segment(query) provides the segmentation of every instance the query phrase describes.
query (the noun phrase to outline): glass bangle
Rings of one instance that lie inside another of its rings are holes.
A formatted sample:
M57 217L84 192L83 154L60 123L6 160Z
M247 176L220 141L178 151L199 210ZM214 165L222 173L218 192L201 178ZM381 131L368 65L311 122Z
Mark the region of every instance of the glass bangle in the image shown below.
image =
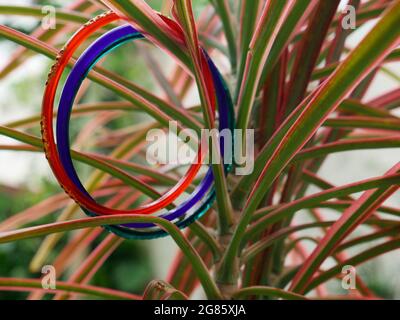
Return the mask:
M98 40L89 48L85 52L76 64L68 79L63 92L63 97L60 104L59 119L63 119L69 121L69 117L73 101L75 94L71 94L70 90L65 90L65 88L69 88L70 80L79 90L79 86L83 79L81 75L85 76L98 59L112 49L126 41L133 39L143 37L136 30L129 26L125 26L115 29L107 33ZM162 216L170 220L175 220L184 215L185 215L184 221L178 221L177 224L182 227L187 225L195 217L199 216L206 211L213 198L213 192L211 187L213 179L211 170L210 169L205 178L193 193L191 198L175 209ZM211 61L204 52L212 73L213 80L216 86L217 98L220 111L220 128L232 128L233 123L232 116L232 104L230 100L229 94L223 81L217 70ZM90 197L80 182L73 167L69 152L69 142L68 135L63 136L62 130L57 130L58 152L63 155L60 160L67 172L65 172L72 183L77 186L80 192L84 193L86 197ZM133 238L142 237L152 237L164 235L164 231L158 230L144 233L128 228L150 228L155 227L151 224L129 224L121 227L110 226L111 231L125 237ZM64 57L65 49L57 59L56 67L52 67L52 73L49 77L49 83L52 81L57 83L62 72L57 66L61 66L61 61L65 65L68 59ZM111 12L97 19L99 27L117 18ZM48 121L43 121L43 134L46 150L49 150L48 128L45 126ZM96 215L100 213L94 211L82 206L89 215ZM57 129L65 128L61 120L57 120ZM187 214L191 208L195 207L196 202L198 202L197 207L193 214ZM46 89L51 88L50 92L54 91L54 83L53 86L48 85ZM48 157L53 157L54 153L45 152ZM64 105L68 105L67 100L71 102L70 107L61 107ZM54 74L58 74L58 80L54 81ZM66 99L69 93L73 99ZM76 201L76 192L72 196ZM65 161L65 154L70 158ZM93 28L89 31L93 32L97 28ZM200 201L202 198L207 199L206 201ZM94 24L87 24L86 28L90 26ZM208 191L208 196L204 198L204 196ZM46 101L50 102L44 98L44 106ZM68 189L62 184L68 193ZM79 76L74 78L74 74ZM85 39L80 38L82 42ZM75 82L69 79L75 79ZM76 43L73 47L77 47ZM223 114L227 115L225 118Z

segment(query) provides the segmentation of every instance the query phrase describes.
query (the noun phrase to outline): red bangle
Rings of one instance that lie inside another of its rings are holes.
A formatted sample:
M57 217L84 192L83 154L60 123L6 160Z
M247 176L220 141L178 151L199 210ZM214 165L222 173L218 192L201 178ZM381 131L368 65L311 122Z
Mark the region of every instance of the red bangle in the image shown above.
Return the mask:
M62 164L58 152L54 137L53 126L54 101L58 85L62 74L70 59L77 48L93 33L104 26L117 20L121 19L118 15L112 12L108 12L98 16L91 20L78 30L56 57L56 61L49 74L43 99L41 128L45 154L54 173L59 183L68 195L83 207L100 215L129 214L150 214L164 208L170 204L182 194L194 179L200 168L207 150L203 150L199 146L198 157L199 161L193 164L184 177L182 177L175 187L160 198L153 202L132 210L118 210L102 206L86 195L71 181ZM212 108L215 114L215 98L212 77L205 55L202 53L203 66L205 66L204 71L207 82L207 91L212 98ZM164 20L168 19L168 24L183 36L182 31L176 23L163 16Z

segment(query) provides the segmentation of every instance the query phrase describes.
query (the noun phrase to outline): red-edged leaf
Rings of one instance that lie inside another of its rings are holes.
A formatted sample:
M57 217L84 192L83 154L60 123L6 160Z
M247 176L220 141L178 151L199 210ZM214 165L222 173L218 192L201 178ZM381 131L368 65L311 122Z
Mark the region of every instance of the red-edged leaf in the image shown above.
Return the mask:
M400 185L395 185L391 187L381 187L366 192L344 212L336 223L331 227L310 256L303 264L293 280L291 286L291 290L298 292L304 292L304 290L310 281L312 276L318 269L327 256L336 248L345 237L349 234L360 224L367 220L384 201L400 188ZM400 162L385 174L388 175L400 172Z

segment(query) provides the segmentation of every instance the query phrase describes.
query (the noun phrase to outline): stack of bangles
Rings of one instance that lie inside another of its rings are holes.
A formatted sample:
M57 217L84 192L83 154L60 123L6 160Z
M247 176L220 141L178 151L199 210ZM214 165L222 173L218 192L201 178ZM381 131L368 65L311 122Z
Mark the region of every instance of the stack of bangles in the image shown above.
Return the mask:
M211 168L209 168L203 179L185 201L167 212L164 209L185 192L196 176L202 165L202 161L196 161L174 187L163 195L159 199L132 210L118 210L102 206L95 201L82 184L74 167L71 156L69 136L69 121L75 97L83 81L99 59L120 45L130 40L141 39L145 37L130 25L125 25L115 28L101 36L88 47L75 63L63 87L57 113L56 130L56 144L53 128L54 100L61 77L69 61L78 47L94 33L105 26L122 18L112 12L107 12L92 19L78 30L59 53L49 73L43 100L42 121L42 135L46 156L53 171L59 183L69 196L90 216L125 214L153 214L163 211L159 216L183 228L202 216L210 207L215 199L214 180ZM233 131L233 105L226 84L216 67L205 51L201 50L204 61L208 66L209 82L207 86L210 96L215 97L218 106L219 130L229 129ZM131 223L104 227L119 236L129 239L147 239L165 236L166 232L155 225L150 223ZM198 159L204 159L206 149L200 147L198 151ZM165 17L161 16L169 25L174 26L174 22ZM222 157L224 152L224 143L221 138L220 148ZM225 164L226 173L230 170L230 166ZM215 101L212 106L215 112Z

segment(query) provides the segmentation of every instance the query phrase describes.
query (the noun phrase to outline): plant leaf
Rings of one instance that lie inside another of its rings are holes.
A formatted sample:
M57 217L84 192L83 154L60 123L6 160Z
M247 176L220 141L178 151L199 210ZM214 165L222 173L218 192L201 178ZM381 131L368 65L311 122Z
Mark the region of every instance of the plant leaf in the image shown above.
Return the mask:
M233 298L235 299L239 299L254 295L259 296L267 297L280 298L288 300L308 300L304 296L296 294L280 289L271 287L259 286L252 286L254 287L249 287L241 289L234 293L233 294Z
M310 256L309 256L295 276L291 285L291 289L296 292L303 292L306 285L307 286L312 276L325 259L339 244L343 239L361 223L367 219L374 211L382 203L397 190L400 188L400 183L389 188L385 187L381 187L365 192L351 207L346 210L332 227L328 231ZM389 171L388 171L386 175L394 174L400 172L400 161Z
M49 234L91 227L110 225L117 225L131 223L153 223L158 225L170 234L180 248L191 262L200 280L209 299L220 299L221 295L210 275L207 268L199 255L181 232L178 227L162 218L139 215L115 215L113 216L103 216L80 219L72 220L64 222L59 222L6 232L0 232L0 243L5 243L17 240L32 238Z
M400 174L395 173L390 175L368 179L346 185L325 190L296 200L279 206L276 208L271 208L259 209L255 214L265 216L252 225L246 233L245 241L249 240L249 237L253 238L269 225L282 219L288 215L292 214L302 209L313 207L324 201L363 191L378 188L389 188L398 184L400 184Z
M143 296L143 300L188 300L187 296L182 292L178 290L168 283L164 281L160 280L152 280L146 288Z
M58 289L43 289L43 286L41 280L34 279L14 278L0 278L0 290L23 290L27 291L38 290L44 291L46 293L56 293L61 291L68 292L72 292L99 297L107 299L118 299L141 300L141 297L139 296L124 292L115 290L88 285L82 285L68 282L58 281L56 285Z
M232 283L232 261L236 258L242 237L251 218L264 196L265 192L271 185L299 150L303 147L316 131L321 124L349 93L373 70L380 64L383 60L399 43L400 30L397 26L400 22L400 1L395 1L376 25L361 42L340 65L336 70L316 91L310 99L299 105L266 146L257 160L253 174L250 179L258 178L249 196L242 216L223 260L223 271L220 276L223 282ZM262 163L257 163L261 159Z

